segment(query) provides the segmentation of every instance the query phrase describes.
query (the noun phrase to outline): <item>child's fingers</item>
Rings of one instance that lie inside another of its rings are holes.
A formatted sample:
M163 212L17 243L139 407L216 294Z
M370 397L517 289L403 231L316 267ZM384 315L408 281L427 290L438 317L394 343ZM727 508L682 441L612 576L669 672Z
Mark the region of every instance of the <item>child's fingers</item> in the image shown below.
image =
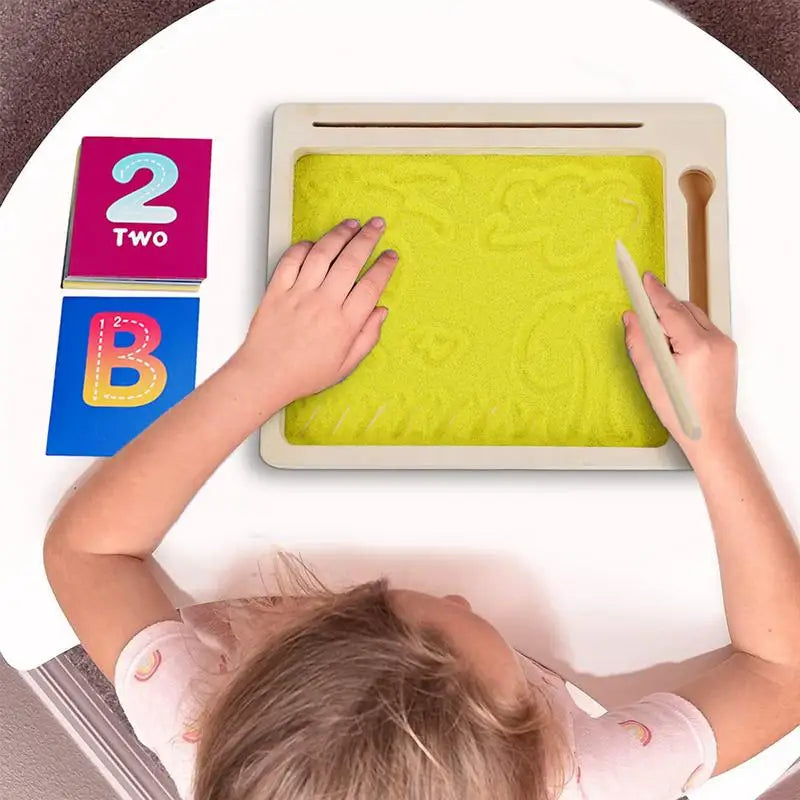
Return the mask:
M282 289L287 290L293 286L296 280L305 258L313 245L313 242L307 241L301 241L288 248L279 261L274 272L270 283L275 285Z
M635 312L629 310L623 314L622 319L624 324L625 340L626 347L632 358L635 351L638 351L638 347L643 339L643 333Z
M341 371L342 379L350 374L375 346L379 340L381 328L388 314L388 309L381 307L377 307L373 309L353 343L343 363Z
M356 284L345 300L343 308L345 314L357 324L366 319L376 305L381 295L389 281L397 263L398 255L393 251L387 250L378 257L373 265Z
M304 290L312 290L317 288L324 280L332 263L346 245L356 234L360 227L357 220L344 220L320 238L312 247L306 257L295 283L296 288Z
M700 326L709 331L716 331L717 329L706 313L701 307L690 301L688 301L684 304Z
M353 287L359 273L369 258L385 228L385 221L379 217L375 217L368 222L350 241L344 248L331 266L323 282L324 287L332 292L339 301L343 302Z
M661 420L669 428L674 414L662 380L638 317L633 311L628 311L622 316L625 328L625 341L629 356L637 374L640 383L649 401Z
M703 333L703 329L686 306L680 301L651 273L647 273L643 283L648 296L666 334L670 340L674 351L679 353L684 351L687 346L691 346L699 337Z
M625 344L634 367L641 378L647 373L654 363L641 325L635 312L627 310L623 316L625 331Z

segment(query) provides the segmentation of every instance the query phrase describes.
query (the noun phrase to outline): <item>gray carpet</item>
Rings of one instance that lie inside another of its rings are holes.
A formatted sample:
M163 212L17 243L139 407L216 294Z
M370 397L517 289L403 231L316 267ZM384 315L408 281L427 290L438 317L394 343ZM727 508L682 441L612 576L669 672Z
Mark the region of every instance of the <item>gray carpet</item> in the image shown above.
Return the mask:
M207 3L203 0L0 0L0 200L4 197L11 184L44 135L83 92L123 56L176 19ZM800 0L672 0L672 5L680 9L702 27L744 57L778 87L800 109Z

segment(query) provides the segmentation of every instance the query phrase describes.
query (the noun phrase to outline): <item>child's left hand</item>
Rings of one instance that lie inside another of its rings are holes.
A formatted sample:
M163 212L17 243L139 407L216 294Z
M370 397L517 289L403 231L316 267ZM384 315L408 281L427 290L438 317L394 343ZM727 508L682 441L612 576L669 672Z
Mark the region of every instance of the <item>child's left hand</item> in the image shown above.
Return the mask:
M270 403L281 407L300 397L316 393L345 378L376 345L388 310L376 305L396 266L397 254L392 251L382 253L361 280L357 278L385 229L384 219L373 218L361 228L357 220L344 220L316 242L299 242L288 249L279 262L237 357L240 362L244 360L255 385Z

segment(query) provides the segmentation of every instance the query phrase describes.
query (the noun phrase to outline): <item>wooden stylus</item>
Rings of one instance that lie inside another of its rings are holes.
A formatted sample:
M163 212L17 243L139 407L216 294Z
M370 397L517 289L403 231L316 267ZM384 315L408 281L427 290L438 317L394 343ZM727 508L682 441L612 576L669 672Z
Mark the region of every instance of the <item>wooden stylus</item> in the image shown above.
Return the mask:
M699 439L701 434L699 421L662 329L655 312L645 291L637 268L630 254L620 240L616 241L617 264L634 310L636 313L646 341L682 429L686 436L693 440Z

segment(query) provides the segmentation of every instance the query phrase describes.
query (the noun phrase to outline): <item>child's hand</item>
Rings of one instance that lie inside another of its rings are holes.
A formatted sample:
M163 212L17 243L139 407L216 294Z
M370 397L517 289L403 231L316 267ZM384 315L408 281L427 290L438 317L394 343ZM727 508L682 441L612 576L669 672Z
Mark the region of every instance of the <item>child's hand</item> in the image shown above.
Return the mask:
M653 274L647 273L644 279L644 287L660 321L699 417L702 433L699 442L690 441L683 432L661 380L635 313L628 310L623 316L626 332L626 345L643 387L660 420L685 452L695 449L710 441L722 441L737 428L736 407L737 360L735 343L712 324L704 311L692 303L679 301Z
M238 356L246 361L255 385L281 407L300 397L316 393L346 377L375 346L388 311L376 305L397 264L397 254L392 251L383 252L358 282L357 278L385 229L384 219L374 218L361 228L357 220L344 220L316 242L302 242L292 245L279 261Z

